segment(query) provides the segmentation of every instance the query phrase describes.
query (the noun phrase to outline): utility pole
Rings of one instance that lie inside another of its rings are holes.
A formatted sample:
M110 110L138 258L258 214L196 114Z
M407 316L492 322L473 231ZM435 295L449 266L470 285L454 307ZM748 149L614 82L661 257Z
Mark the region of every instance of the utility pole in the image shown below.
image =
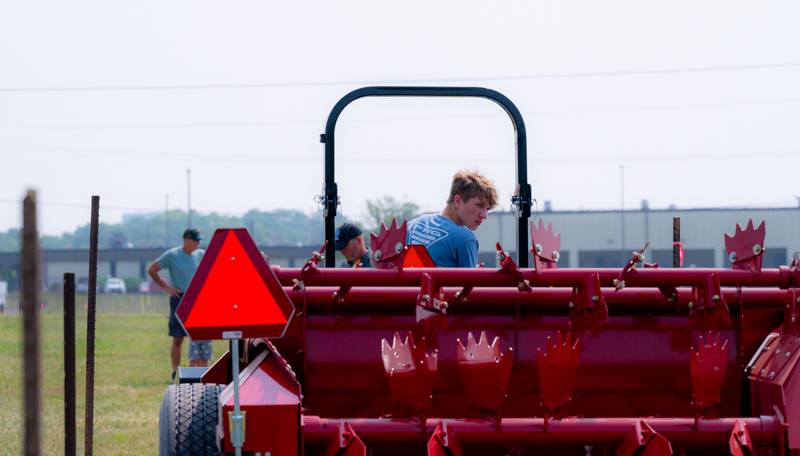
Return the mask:
M620 164L619 166L620 174L620 212L621 234L621 239L620 243L622 254L623 263L625 261L627 256L625 250L626 238L625 222L624 209L624 165Z
M192 220L191 197L191 169L187 169L187 201L188 223L187 228L192 228Z
M165 241L164 246L166 247L170 245L170 240L169 242L170 237L169 220L169 196L167 193L165 196Z

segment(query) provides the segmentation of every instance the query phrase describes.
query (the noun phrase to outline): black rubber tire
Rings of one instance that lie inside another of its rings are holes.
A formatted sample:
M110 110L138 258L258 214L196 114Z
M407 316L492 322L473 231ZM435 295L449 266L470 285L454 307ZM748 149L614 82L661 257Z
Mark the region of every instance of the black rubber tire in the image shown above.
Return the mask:
M218 414L219 394L225 386L213 384L179 384L167 386L161 406L159 421L159 456L216 456L220 454L217 448L216 428L218 421Z

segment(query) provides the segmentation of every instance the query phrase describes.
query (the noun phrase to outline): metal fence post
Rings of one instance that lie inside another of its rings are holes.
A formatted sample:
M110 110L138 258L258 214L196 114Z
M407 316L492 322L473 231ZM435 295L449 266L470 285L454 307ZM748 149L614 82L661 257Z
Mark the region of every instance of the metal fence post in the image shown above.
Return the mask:
M36 210L36 191L29 191L23 201L23 222L21 254L22 278L22 292L21 301L23 314L24 392L24 436L23 451L25 455L37 456L41 454L40 424L41 410L41 376L39 304L41 300L40 265Z
M91 196L90 246L87 316L86 375L85 435L84 450L85 456L93 456L93 419L94 391L95 343L97 276L98 238L99 222L99 196Z
M75 336L75 273L64 273L63 280L64 344L64 381L65 455L70 456L76 456L76 381Z

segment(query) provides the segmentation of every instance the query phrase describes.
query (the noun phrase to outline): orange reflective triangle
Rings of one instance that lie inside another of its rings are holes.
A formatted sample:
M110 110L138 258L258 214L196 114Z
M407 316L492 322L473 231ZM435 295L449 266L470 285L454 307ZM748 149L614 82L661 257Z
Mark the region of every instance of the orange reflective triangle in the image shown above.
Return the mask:
M274 337L282 335L294 311L294 307L272 271L245 229L217 229L203 258L179 306L177 314L192 339L221 339L223 331L242 331L245 338L260 337Z
M402 268L409 268L432 267L436 266L425 246L416 244L415 244L405 246L406 251L403 259Z

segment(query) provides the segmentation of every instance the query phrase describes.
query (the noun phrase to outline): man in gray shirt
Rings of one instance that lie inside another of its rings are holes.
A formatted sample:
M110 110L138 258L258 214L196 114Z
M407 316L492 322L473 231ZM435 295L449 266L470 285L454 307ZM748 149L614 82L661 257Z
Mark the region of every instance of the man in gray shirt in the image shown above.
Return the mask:
M172 374L173 380L180 362L180 354L184 336L186 335L175 313L183 294L187 289L204 253L199 247L201 238L198 230L191 228L184 231L183 236L183 245L170 249L165 252L149 266L148 272L151 278L166 292L170 295L170 314L168 326L172 341L170 354L172 365ZM189 352L190 367L206 367L211 356L211 341L190 341ZM169 272L171 285L164 281L158 273L162 268Z

